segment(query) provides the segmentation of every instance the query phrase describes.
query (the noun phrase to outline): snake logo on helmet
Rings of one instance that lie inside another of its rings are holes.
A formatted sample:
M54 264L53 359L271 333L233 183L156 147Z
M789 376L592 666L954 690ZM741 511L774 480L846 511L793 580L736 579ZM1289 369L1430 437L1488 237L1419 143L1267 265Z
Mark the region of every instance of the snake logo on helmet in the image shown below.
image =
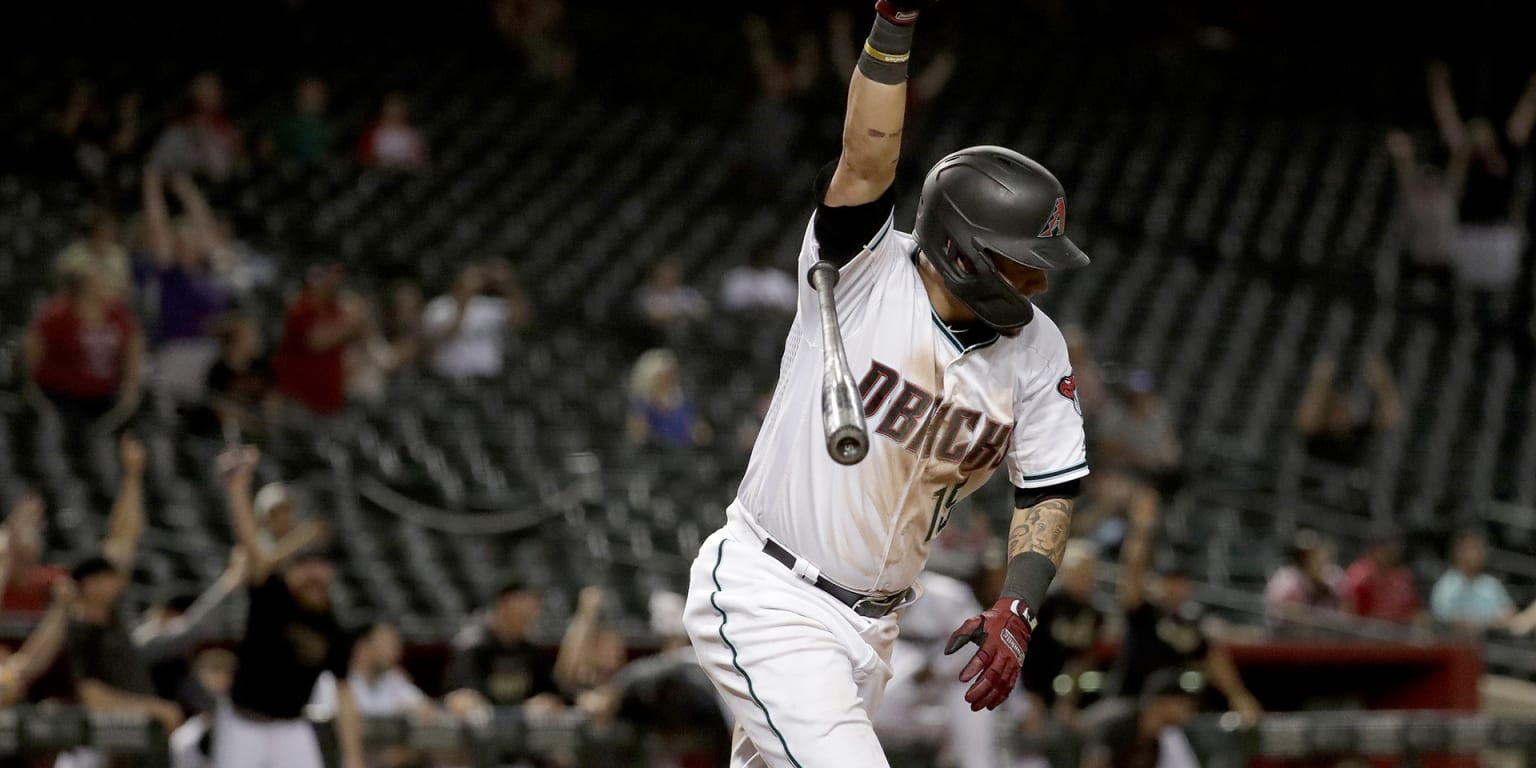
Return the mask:
M942 278L947 289L988 324L1003 331L1024 326L1033 318L1033 304L1004 279L992 262L994 256L1046 271L1086 266L1090 260L1066 235L1065 193L1059 181L1045 167L1012 150L995 146L978 146L957 151L940 160L928 173L923 184L913 233L917 243Z

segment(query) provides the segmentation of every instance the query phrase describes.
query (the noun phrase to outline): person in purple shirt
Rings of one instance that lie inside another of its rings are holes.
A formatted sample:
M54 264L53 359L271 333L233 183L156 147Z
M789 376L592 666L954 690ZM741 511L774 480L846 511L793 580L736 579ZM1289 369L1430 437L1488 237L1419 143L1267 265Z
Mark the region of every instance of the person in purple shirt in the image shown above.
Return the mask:
M146 169L143 182L146 261L139 266L145 300L156 319L151 337L155 347L156 388L173 396L189 400L201 397L205 372L217 356L218 344L210 332L214 323L230 306L228 293L218 281L209 258L217 248L218 229L209 206L191 178L183 173L169 175L152 168ZM184 211L182 218L172 221L164 194L168 185Z

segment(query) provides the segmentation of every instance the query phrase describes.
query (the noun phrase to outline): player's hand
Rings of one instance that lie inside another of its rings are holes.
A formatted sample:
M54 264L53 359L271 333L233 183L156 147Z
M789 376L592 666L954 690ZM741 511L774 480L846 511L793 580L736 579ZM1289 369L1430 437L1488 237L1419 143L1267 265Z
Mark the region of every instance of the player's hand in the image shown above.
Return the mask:
M889 21L899 25L909 25L914 23L920 12L935 4L938 0L877 0L875 8L878 14Z
M951 635L944 649L947 656L974 642L978 648L970 661L961 671L959 681L972 683L965 696L972 710L994 709L1006 700L1016 685L1031 636L1030 624L1019 611L1028 609L1017 600L1006 598L997 601L993 607L967 621Z

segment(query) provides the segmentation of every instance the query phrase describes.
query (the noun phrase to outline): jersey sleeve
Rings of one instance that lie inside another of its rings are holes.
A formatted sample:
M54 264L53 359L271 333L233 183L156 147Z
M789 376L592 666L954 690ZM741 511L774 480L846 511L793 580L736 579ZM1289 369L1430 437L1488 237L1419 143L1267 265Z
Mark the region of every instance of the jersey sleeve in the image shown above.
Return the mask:
M839 279L834 292L840 319L847 323L863 315L865 307L878 299L884 276L901 267L902 261L908 254L904 252L903 243L908 242L893 232L894 208L887 205L883 222L854 255L839 267ZM817 235L817 218L827 213L819 208L807 225L800 251L797 268L799 292L799 309L803 315L814 318L818 310L816 292L807 278L810 268L823 258L822 245ZM838 259L828 258L836 264ZM837 254L827 253L831 258Z
M1041 348L1036 349L1038 367L1024 382L1015 404L1014 427L1008 457L1010 480L1016 488L1035 488L1063 483L1089 474L1083 420L1065 344L1058 330L1052 326L1042 332Z

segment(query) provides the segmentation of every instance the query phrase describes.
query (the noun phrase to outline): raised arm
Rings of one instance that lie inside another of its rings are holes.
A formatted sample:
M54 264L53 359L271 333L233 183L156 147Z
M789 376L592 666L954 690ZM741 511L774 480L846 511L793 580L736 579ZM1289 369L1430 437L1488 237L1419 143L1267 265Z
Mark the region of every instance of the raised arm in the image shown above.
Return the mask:
M0 665L0 707L12 706L22 699L29 685L43 675L52 666L64 644L70 617L75 603L76 595L73 583L65 578L54 581L52 603L48 611L28 636L21 647Z
M1121 569L1118 587L1118 597L1123 608L1128 611L1138 609L1145 601L1146 576L1151 564L1152 544L1160 518L1157 497L1153 494L1137 494L1131 503L1129 518L1129 529L1121 547Z
M1390 370L1382 358L1374 356L1367 361L1365 366L1366 378L1377 400L1374 419L1374 425L1377 430L1384 431L1392 429L1400 423L1402 418L1401 398Z
M1451 149L1456 150L1464 146L1466 131L1455 100L1449 69L1443 61L1435 60L1428 65L1426 79L1431 107L1443 140Z
M1296 413L1296 429L1304 437L1314 434L1321 429L1328 394L1332 385L1334 366L1332 361L1325 357L1319 357L1313 364L1309 380Z
M144 227L147 248L157 266L164 267L169 266L174 254L174 235L169 210L165 198L165 171L148 164L143 171L141 186Z
M826 205L836 207L860 205L878 200L894 182L906 107L908 65L915 23L919 11L932 3L915 0L879 0L876 4L877 17L851 78L842 141L842 152L824 199Z
M239 548L243 550L246 564L246 582L251 585L263 584L270 574L273 566L271 555L262 539L251 504L251 480L260 455L256 447L246 446L240 449L226 453L219 458L219 469L224 474L232 527L236 535Z
M1533 127L1536 127L1536 73L1533 73L1528 81L1527 86L1508 118L1506 124L1506 132L1510 141L1517 147L1525 147L1529 140Z
M131 435L125 434L120 439L121 479L119 489L110 516L107 536L102 545L103 555L123 573L131 573L144 523L142 478L145 462L145 451L141 442Z

